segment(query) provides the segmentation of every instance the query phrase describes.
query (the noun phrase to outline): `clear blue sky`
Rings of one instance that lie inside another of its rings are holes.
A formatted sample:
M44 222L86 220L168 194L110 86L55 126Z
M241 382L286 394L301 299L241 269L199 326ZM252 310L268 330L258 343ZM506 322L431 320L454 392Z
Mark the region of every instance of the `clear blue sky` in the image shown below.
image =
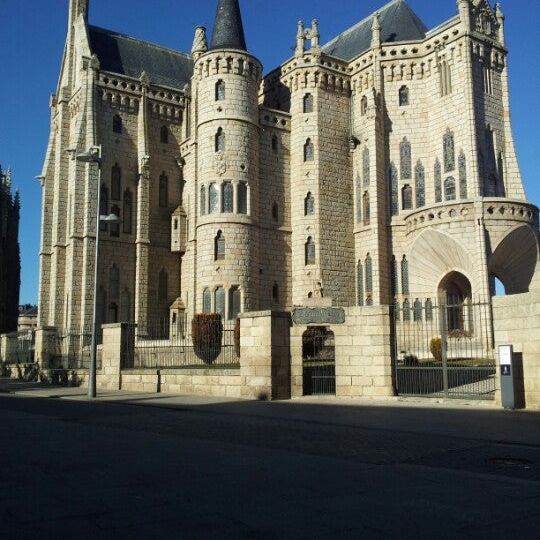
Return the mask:
M40 174L49 132L49 95L55 91L66 30L68 0L0 0L0 164L13 167L15 185L20 188L22 200L22 215L20 233L22 256L22 278L21 303L36 303L37 299L40 204L41 189L34 177ZM506 16L507 39L510 52L510 76L513 125L518 154L529 200L540 204L540 186L536 173L540 151L538 132L540 128L540 74L537 48L540 35L540 2L536 0L508 0L501 2ZM383 5L384 0L241 0L248 47L261 60L267 72L290 56L295 42L296 24L299 19L319 18L323 43ZM190 51L194 26L201 24L211 28L217 0L91 0L90 23L184 51ZM454 15L457 9L455 0L408 0L411 6L430 28Z

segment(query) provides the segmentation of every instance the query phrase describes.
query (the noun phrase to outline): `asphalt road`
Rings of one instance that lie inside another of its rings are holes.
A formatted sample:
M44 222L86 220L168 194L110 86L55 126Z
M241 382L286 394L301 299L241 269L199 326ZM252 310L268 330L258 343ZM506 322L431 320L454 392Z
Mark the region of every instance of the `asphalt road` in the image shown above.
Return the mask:
M0 393L0 538L71 538L303 540L364 538L373 539L538 539L540 527L540 414L486 410L398 406L374 407L304 401L281 403L234 402L208 403L195 399L139 398L102 402L42 397Z

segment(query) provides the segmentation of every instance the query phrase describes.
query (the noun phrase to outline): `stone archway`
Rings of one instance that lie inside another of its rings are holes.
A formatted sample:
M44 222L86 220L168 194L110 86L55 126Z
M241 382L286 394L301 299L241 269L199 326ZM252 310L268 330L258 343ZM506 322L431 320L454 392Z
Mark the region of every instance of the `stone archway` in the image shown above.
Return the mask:
M472 324L472 319L470 306L472 302L472 287L468 278L460 272L452 271L445 276L439 284L438 291L441 305L445 306L447 315L446 319L447 329L448 333L455 332L466 332L471 330Z

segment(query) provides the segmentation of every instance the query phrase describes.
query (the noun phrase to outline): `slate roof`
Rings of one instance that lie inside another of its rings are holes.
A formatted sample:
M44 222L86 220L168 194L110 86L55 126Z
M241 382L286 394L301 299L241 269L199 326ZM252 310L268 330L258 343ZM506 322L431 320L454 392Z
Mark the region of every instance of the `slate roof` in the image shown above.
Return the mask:
M102 70L139 79L143 72L147 73L152 83L182 90L185 84L189 83L193 72L193 61L189 55L111 31L92 26L88 26L91 52L97 55Z
M219 0L217 8L211 45L209 49L232 49L247 50L241 14L238 0Z
M404 0L394 0L379 10L381 26L381 38L383 43L405 41L416 41L425 39L427 29L425 25L407 4ZM349 61L355 58L370 48L372 36L372 26L374 13L335 38L321 48L326 54Z

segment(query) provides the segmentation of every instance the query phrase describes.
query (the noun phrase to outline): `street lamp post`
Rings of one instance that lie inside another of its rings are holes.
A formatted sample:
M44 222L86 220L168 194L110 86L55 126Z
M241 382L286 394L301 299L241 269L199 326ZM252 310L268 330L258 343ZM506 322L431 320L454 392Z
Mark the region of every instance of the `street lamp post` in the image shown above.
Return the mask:
M94 163L98 165L97 199L96 222L96 238L94 274L93 297L92 337L91 342L91 352L88 387L88 399L96 398L97 345L97 292L98 274L99 254L100 226L101 222L116 223L120 222L118 216L112 214L105 216L101 216L101 146L89 148L90 150L76 156L77 161L84 163Z

